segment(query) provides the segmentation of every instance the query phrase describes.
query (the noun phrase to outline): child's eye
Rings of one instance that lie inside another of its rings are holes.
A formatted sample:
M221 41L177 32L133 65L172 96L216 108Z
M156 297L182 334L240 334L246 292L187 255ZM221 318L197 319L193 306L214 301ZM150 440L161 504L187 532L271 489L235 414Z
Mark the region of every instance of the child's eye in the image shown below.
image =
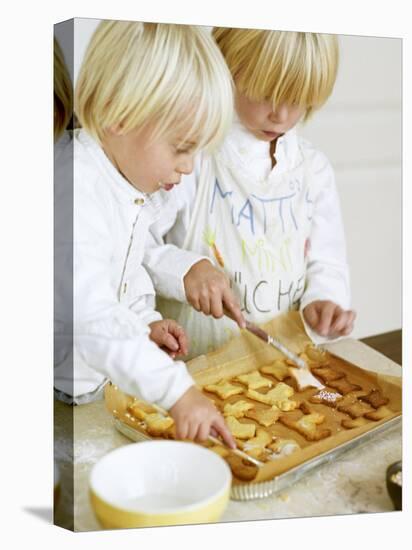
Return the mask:
M189 147L175 147L175 150L176 154L191 154L193 147L191 146Z

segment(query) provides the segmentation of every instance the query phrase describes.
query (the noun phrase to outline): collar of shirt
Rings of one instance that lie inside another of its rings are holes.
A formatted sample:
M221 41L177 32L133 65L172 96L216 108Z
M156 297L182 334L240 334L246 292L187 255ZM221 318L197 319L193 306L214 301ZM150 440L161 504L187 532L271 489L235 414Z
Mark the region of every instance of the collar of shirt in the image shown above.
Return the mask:
M273 174L280 174L291 169L296 165L298 157L298 143L296 129L293 128L282 136L278 138L275 151L276 165L272 170L270 159L270 143L257 138L248 130L243 125L235 113L233 124L225 142L229 149L242 159L243 164L248 167L253 166L253 170L259 172L259 176L266 179Z
M116 199L120 202L126 205L133 205L150 209L152 217L157 219L160 213L164 200L161 198L159 193L151 194L141 192L128 182L124 177L115 167L109 159L101 147L84 129L77 131L77 137L81 143L87 150L99 167L107 181L111 184L115 194Z

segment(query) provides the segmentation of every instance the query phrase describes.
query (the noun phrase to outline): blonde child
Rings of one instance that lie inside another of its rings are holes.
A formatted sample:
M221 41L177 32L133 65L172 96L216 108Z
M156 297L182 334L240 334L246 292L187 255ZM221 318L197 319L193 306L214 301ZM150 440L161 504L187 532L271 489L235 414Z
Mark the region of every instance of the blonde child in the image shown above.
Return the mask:
M352 329L355 314L349 309L350 295L344 236L333 172L327 158L296 134L295 126L322 106L332 92L338 65L338 46L336 36L322 34L222 28L215 28L213 34L232 74L236 91L236 117L231 130L221 147L211 155L204 153L197 158L194 172L185 185L174 193L175 210L152 229L154 240L146 254L146 264L156 285L164 298L158 301L158 309L174 318L189 331L192 356L217 347L237 333L236 325L228 319L219 319L224 313L221 297L230 285L236 292L245 316L255 322L266 322L285 310L300 309L308 332L316 341L348 334ZM155 262L162 242L174 244L186 250L209 256L209 260L200 260L185 274L184 283L187 303L179 303L180 295L163 284L168 270L162 262Z
M170 190L192 171L194 152L201 147L211 148L220 141L231 121L233 98L230 76L221 54L210 36L202 29L176 25L105 21L100 24L90 42L78 79L75 94L75 111L82 128L74 133L74 358L67 357L56 369L55 384L57 390L72 396L75 403L85 402L97 397L108 378L127 393L157 404L169 410L175 420L177 437L204 440L210 432L220 433L229 445L234 446L232 437L216 407L197 390L182 361L174 362L160 347L173 356L187 353L187 340L184 332L175 321L163 319L154 309L154 291L151 279L142 265L143 250L151 223L162 217L167 198L158 195L159 189ZM185 273L198 255L175 257L179 270ZM72 360L74 365L74 381L70 368Z

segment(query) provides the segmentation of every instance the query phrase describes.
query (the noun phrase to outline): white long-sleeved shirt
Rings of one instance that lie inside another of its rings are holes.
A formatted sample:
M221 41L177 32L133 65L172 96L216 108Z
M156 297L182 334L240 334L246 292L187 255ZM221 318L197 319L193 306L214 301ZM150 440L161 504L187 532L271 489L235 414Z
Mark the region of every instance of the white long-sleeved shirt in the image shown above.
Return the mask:
M167 198L142 194L126 181L111 163L99 145L85 131L81 130L74 133L74 170L73 187L59 168L64 165L60 154L55 176L56 213L58 217L55 242L56 256L67 269L60 267L56 274L55 339L56 343L55 388L75 397L97 390L109 379L126 392L169 409L194 382L182 361L174 362L149 339L149 323L162 318L154 309L154 290L150 277L142 265L144 249L150 226L161 214ZM184 274L193 262L187 254L179 261L177 254L174 259L179 262L178 271ZM70 218L73 210L73 234L71 239ZM73 280L69 272L73 264ZM179 281L175 278L174 285L179 287ZM72 154L68 143L68 157ZM74 300L70 303L72 289Z
M182 299L172 287L164 289L169 271L160 263L153 260L164 243L207 256L229 276L247 319L256 322L264 322L289 309L302 309L315 300L331 300L346 310L350 304L349 275L346 260L345 241L337 191L332 168L326 157L293 130L278 139L275 152L276 164L272 167L268 143L256 138L236 120L231 131L220 149L213 156L199 155L193 174L184 178L180 187L173 191L166 215L152 226L153 241L149 241L145 262L156 288L163 297L158 303L159 310L178 320L188 331L195 343L195 355L215 348L236 333L235 325L227 320L209 320L176 301ZM324 340L306 327L310 336L317 342Z

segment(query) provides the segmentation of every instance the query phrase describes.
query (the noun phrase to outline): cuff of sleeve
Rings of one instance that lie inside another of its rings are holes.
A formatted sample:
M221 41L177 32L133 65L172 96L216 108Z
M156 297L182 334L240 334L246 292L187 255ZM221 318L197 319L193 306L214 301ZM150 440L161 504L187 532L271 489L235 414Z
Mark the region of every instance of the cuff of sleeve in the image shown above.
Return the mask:
M183 395L188 389L194 385L194 381L188 372L185 365L182 361L177 361L172 367L174 376L172 381L168 386L166 394L164 396L157 400L157 404L164 409L169 410Z
M140 319L145 323L148 325L156 321L158 321L162 320L162 317L160 313L155 310L148 310L143 313L139 315Z
M345 310L349 309L350 307L348 300L344 299L338 300L336 296L324 294L320 295L310 293L310 295L304 294L300 301L300 305L299 310L302 311L307 306L313 302L318 300L325 301L329 301L333 302Z

